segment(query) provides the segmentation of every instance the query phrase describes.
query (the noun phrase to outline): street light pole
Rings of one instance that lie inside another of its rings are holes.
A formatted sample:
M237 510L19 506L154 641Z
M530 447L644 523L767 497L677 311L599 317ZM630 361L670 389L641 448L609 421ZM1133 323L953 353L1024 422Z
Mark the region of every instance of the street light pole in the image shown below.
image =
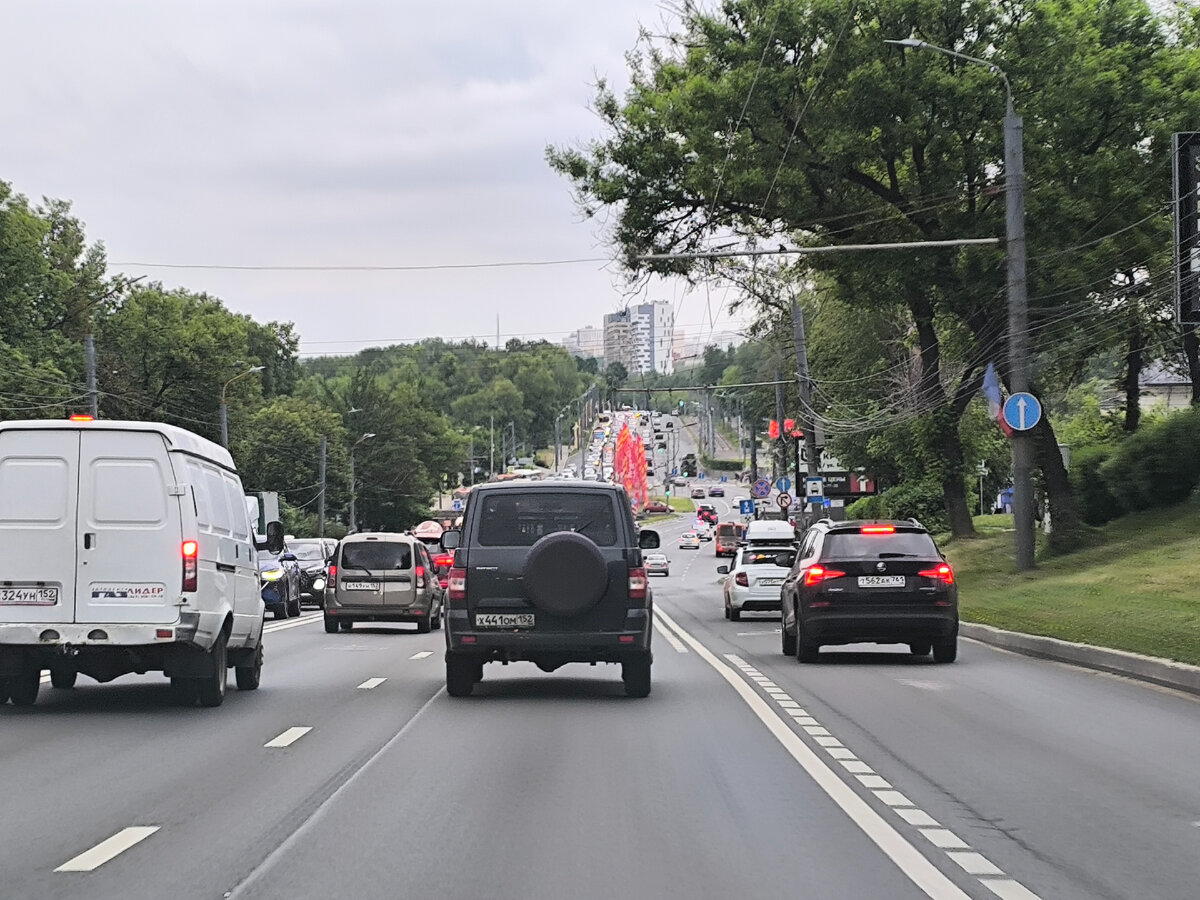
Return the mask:
M263 371L265 366L253 366L227 380L222 387L220 397L220 430L222 447L229 448L226 394L228 387L235 382L253 373Z
M1006 113L1004 121L1007 288L1008 314L1009 381L1012 393L1028 392L1031 386L1032 374L1028 337L1024 195L1023 119L1015 113L1011 85L1005 72L992 62L911 38L884 42L903 47L934 52L983 66L1002 79L1006 93ZM1034 449L1032 433L1016 430L1011 439L1013 475L1013 504L1016 564L1019 570L1029 570L1035 567L1035 513L1032 476Z
M349 533L357 533L356 503L355 449L364 442L375 437L376 433L365 433L350 447L349 460L350 494L349 517Z

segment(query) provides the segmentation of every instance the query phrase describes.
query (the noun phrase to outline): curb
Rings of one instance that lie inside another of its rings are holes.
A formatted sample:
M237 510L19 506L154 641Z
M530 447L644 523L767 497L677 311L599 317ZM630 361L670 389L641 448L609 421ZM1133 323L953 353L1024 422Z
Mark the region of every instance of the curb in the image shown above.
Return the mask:
M1128 677L1133 679L1200 695L1200 667L1130 652L1065 641L1054 638L1009 631L977 623L960 622L960 635L991 645L1019 653Z

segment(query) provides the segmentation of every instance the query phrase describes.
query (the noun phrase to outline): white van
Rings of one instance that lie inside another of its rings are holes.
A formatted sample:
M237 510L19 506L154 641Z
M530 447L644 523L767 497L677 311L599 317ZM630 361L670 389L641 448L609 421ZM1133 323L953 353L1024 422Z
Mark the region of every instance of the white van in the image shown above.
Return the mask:
M748 523L741 542L746 545L789 545L797 539L794 527L788 521L770 520L756 520Z
M49 669L54 687L72 687L79 672L104 683L124 674L163 670L184 703L218 706L224 698L228 667L234 667L239 689L257 689L261 672L263 608L255 556L256 549L243 488L227 450L184 429L152 422L31 420L0 423L0 702L9 696L16 705L30 705L36 701L42 670ZM269 526L270 544L282 542L282 529L277 521Z

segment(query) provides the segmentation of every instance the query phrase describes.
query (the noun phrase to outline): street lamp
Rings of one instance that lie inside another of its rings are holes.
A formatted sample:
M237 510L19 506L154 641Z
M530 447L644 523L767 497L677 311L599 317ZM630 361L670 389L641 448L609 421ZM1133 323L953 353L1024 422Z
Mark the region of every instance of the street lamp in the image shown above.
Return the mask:
M1028 318L1026 288L1026 264L1022 119L1015 114L1011 85L1006 73L992 62L912 38L900 40L889 40L885 43L917 50L927 50L983 66L1003 80L1006 92L1006 113L1004 123L1008 332L1010 389L1014 393L1028 392L1032 381L1028 337ZM1014 431L1011 440L1013 475L1013 503L1016 561L1019 570L1031 570L1035 565L1034 521L1035 517L1032 474L1033 448L1032 435L1027 431Z
M376 433L365 433L351 446L349 456L350 495L349 518L349 532L354 534L357 530L356 511L356 487L355 464L355 448L364 442L375 437Z
M226 393L229 386L240 379L256 372L264 371L265 366L253 366L239 373L226 381L222 387L220 397L220 421L221 443L227 450L229 446Z

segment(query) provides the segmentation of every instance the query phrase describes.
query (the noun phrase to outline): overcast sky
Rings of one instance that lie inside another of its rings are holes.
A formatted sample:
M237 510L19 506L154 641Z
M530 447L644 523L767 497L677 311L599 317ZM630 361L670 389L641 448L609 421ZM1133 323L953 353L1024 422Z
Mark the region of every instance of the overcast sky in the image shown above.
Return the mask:
M543 162L546 144L573 144L602 134L589 105L597 75L626 84L624 54L636 41L639 23L658 27L662 16L656 0L457 0L453 4L400 0L203 0L40 0L9 6L2 28L0 178L33 199L49 196L71 200L91 239L105 242L112 268L215 294L238 312L297 323L305 355L431 336L492 338L499 314L502 341L513 335L555 340L623 305L621 279L601 262L565 266L425 272L255 272L149 269L134 263L245 265L422 265L606 257L595 224L581 221L567 183ZM707 329L706 296L662 283L640 298L678 302L677 323L693 334Z

